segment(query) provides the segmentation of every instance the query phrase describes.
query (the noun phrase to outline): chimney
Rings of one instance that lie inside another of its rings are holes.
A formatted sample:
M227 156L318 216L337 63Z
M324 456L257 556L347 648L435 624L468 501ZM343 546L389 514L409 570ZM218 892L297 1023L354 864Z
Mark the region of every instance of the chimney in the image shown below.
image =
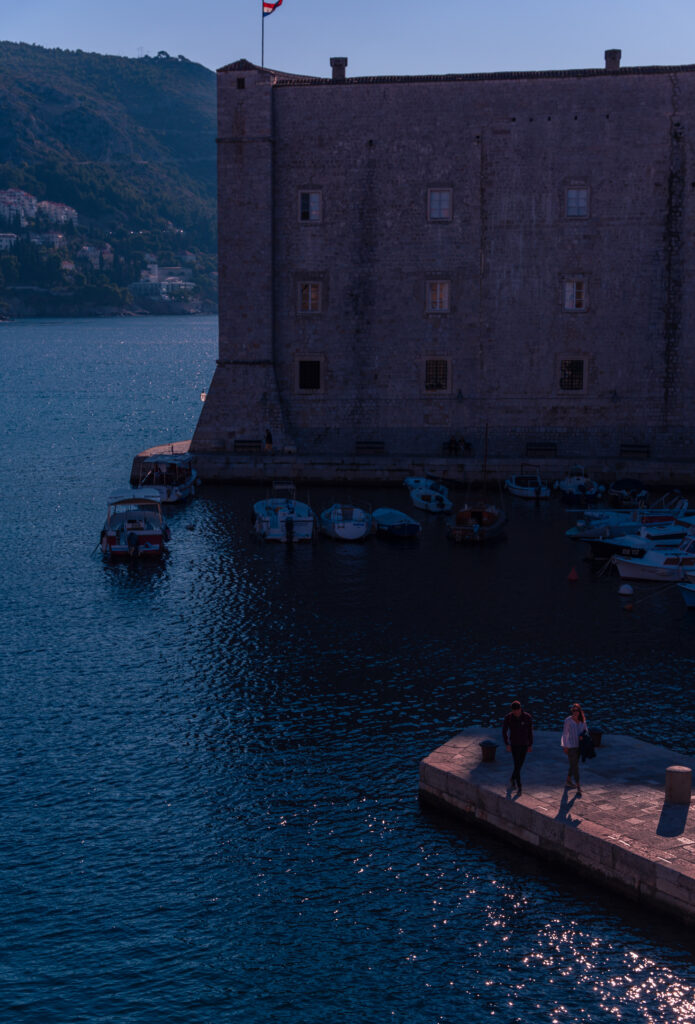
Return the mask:
M610 49L605 51L605 69L611 71L615 71L619 70L621 57L622 54L620 49Z
M332 78L333 82L345 82L345 69L348 63L348 59L345 57L330 57L330 63L332 70Z

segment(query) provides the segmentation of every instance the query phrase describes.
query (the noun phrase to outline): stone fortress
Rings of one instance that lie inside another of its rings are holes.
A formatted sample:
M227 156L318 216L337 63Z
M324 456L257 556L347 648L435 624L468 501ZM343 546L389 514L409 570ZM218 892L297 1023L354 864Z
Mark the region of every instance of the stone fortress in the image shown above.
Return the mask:
M264 478L285 471L309 479L400 479L405 469L459 474L485 451L491 463L514 473L522 461L544 459L554 473L576 461L597 473L689 482L695 451L695 383L693 277L695 270L695 67L620 67L620 50L607 50L603 69L400 77L346 78L347 58L331 58L331 78L310 78L274 71L240 60L218 71L218 149L220 329L218 364L191 445L205 479ZM272 433L272 453L265 453L266 431Z

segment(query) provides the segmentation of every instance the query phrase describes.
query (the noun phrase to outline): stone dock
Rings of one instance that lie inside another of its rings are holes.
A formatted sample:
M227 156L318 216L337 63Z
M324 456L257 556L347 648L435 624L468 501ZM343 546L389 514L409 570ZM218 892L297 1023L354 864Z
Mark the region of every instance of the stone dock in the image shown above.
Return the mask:
M689 804L665 801L666 771L671 766L695 769L695 759L627 736L604 735L595 758L580 764L582 797L564 787L568 763L560 745L560 732L535 731L534 746L522 769L523 795L508 785L513 763L501 742L501 730L467 729L424 758L420 765L420 800L491 831L546 858L563 863L633 899L646 902L690 924L695 923L695 827ZM482 761L480 743L487 739L499 744L494 762ZM675 778L678 786L687 783L685 801L690 799L690 774L684 771Z

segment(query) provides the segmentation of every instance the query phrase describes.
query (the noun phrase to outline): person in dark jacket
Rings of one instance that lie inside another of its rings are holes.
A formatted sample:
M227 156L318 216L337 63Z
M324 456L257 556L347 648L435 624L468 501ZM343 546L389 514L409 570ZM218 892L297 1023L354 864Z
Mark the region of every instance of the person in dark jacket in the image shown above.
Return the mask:
M518 700L514 700L511 704L510 712L505 716L502 729L503 741L508 752L512 753L514 766L510 781L510 786L516 784L518 794L521 794L522 790L520 771L527 754L532 750L533 742L533 725L531 715L522 709L522 705Z

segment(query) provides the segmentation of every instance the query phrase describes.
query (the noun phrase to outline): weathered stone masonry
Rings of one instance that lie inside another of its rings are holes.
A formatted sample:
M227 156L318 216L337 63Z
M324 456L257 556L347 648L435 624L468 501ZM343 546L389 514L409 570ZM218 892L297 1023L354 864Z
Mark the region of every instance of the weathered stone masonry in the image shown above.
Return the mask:
M568 459L609 458L634 449L662 461L691 459L695 424L692 291L695 170L691 121L695 107L695 67L620 68L618 51L606 52L606 69L432 77L345 79L345 61L333 59L333 79L310 79L277 73L240 60L218 72L220 316L219 361L191 448L198 452L244 452L271 430L275 447L321 458L361 451L438 455L449 436L463 436L480 449L487 424L490 457L516 458L542 448ZM450 218L434 220L428 207L430 189L450 195ZM320 217L301 219L300 193L319 195ZM430 282L445 283L449 309L430 308ZM301 309L309 288L317 308Z

